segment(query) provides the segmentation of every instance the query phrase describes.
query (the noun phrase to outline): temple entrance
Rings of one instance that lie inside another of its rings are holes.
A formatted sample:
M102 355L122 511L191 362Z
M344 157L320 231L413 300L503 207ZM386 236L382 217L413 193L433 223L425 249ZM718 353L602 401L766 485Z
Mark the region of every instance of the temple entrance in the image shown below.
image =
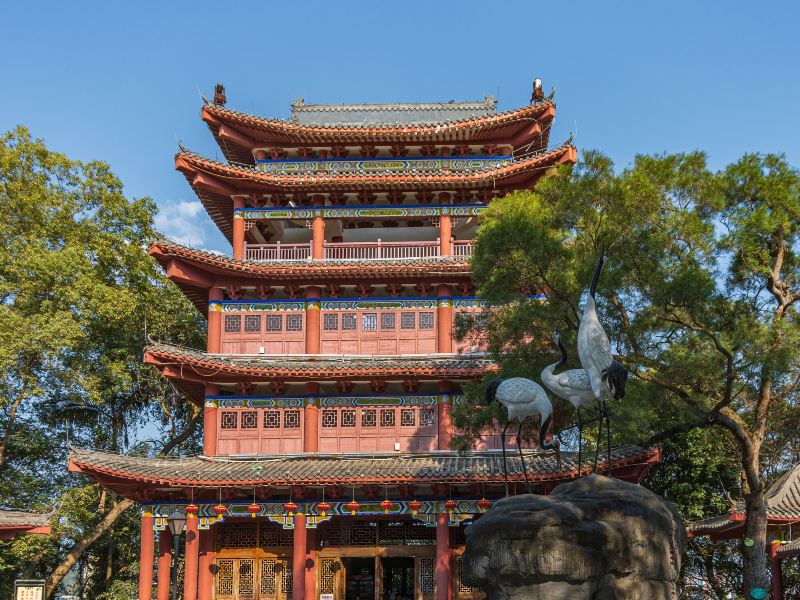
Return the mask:
M415 588L415 559L411 556L406 557L384 557L379 559L382 568L383 588L382 600L414 600Z
M292 573L287 561L271 558L266 559L244 558L228 558L216 560L216 598L220 600L288 600L291 594Z
M345 596L344 600L375 600L376 564L374 557L349 557L342 559L345 573Z

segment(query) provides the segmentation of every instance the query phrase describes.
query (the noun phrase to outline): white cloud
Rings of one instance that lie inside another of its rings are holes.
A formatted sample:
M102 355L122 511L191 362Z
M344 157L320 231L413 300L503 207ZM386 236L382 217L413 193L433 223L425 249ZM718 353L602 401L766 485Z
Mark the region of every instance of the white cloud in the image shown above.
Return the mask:
M164 202L159 204L159 211L154 220L157 231L178 242L197 247L205 243L207 238L207 228L210 224L209 219L200 201L196 200L186 201L182 200L175 202Z

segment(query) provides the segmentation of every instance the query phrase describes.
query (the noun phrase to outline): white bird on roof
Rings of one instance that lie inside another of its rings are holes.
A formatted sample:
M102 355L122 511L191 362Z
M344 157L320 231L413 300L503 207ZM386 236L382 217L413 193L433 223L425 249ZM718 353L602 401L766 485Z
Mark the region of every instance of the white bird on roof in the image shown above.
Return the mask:
M552 418L553 407L544 389L537 383L529 379L518 377L502 380L491 380L486 389L486 399L487 405L495 400L507 408L508 421L502 432L501 437L506 493L508 495L508 478L506 456L505 436L509 426L514 419L519 420L520 424L516 438L519 453L526 484L530 493L530 486L521 445L521 430L525 420L536 415L540 416L539 446L543 449L557 448L557 441L547 442L546 437Z

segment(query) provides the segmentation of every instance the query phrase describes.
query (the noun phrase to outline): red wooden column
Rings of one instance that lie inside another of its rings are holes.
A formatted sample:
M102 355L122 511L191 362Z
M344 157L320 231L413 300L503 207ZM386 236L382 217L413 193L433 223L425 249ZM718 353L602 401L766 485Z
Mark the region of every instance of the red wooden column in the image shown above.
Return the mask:
M213 586L214 542L214 533L212 529L200 530L199 551L198 600L212 600L213 594Z
M305 354L319 354L320 350L320 288L313 286L306 287L306 321L305 344Z
M152 594L152 585L154 557L154 519L151 513L148 511L143 514L141 521L140 562L139 585L139 600L151 600Z
M439 218L439 229L440 251L440 256L451 256L452 223L450 215L441 214ZM449 204L450 200L450 193L444 192L439 194L438 200L440 204Z
M446 512L437 514L436 539L436 600L451 600L452 596L452 564L450 550L450 540L448 518L448 514Z
M186 518L185 540L184 591L183 600L197 600L198 569L199 553L199 535L198 526L199 520L196 514L187 513Z
M293 544L293 583L292 600L305 600L305 586L306 544L307 540L306 529L306 515L296 513L294 517Z
M448 395L445 402L443 399L438 406L438 417L437 428L438 450L450 450L452 439L452 410L451 399ZM438 391L442 394L449 394L451 390L451 384L447 381L440 381L438 385Z
M324 219L320 216L315 216L312 220L312 259L324 259L324 254L325 224Z
M319 410L316 404L312 404L306 403L304 408L303 423L303 452L318 452L319 446ZM308 382L306 385L307 394L314 395L319 394L319 382Z
M306 557L305 580L305 600L315 600L316 592L316 529L311 529L307 528Z
M157 600L169 600L170 592L170 572L172 560L172 535L168 528L166 528L159 533L159 551L157 581L157 591L156 596Z
M213 400L206 400L204 407L203 436L203 455L208 457L217 455L217 419L218 409ZM214 396L219 393L219 387L215 384L205 384L205 397Z
M772 541L769 547L769 551L771 566L771 577L772 581L771 585L772 591L771 600L784 600L784 593L782 579L782 570L781 559L777 556L777 551L781 546L781 541L776 539Z
M208 296L209 300L208 321L207 348L207 352L211 354L216 354L220 353L221 349L222 321L222 312L213 309L212 302L219 302L223 300L223 293L221 288L210 288Z
M451 286L440 284L437 289L437 296L439 300L437 307L437 353L449 353L453 352L453 334L452 330L453 326L452 305L451 300L444 300L444 298L450 298L452 294Z
M238 212L234 212L233 219L233 258L241 260L244 259L245 233L245 220ZM244 208L245 205L244 198L238 196L233 198L233 204L234 210Z

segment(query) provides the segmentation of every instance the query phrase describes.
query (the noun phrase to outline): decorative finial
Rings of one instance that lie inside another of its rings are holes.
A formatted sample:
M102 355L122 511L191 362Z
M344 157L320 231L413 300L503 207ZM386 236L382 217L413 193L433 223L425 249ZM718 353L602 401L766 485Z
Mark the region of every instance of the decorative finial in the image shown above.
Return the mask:
M540 102L544 99L544 95L542 85L542 81L538 78L536 78L533 83L533 89L531 99L531 104L536 104Z
M551 90L549 94L546 98L545 100L548 102L552 102L554 98L556 91L556 86L554 85Z
M214 96L213 103L217 106L224 107L226 103L226 98L224 85L221 83L217 83L215 86Z

